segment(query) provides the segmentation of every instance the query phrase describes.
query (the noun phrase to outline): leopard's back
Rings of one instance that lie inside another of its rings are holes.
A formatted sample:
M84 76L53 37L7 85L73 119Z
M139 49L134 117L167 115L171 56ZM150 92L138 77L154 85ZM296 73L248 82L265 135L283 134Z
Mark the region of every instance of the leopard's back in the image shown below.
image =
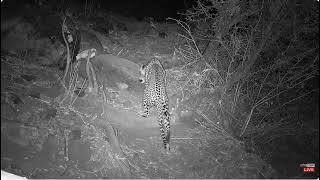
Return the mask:
M146 80L147 78L145 85L145 92L149 98L149 100L152 104L156 106L156 102L161 101L166 101L168 100L166 91L166 87L165 72L163 68L158 64L152 64L152 65L146 73Z

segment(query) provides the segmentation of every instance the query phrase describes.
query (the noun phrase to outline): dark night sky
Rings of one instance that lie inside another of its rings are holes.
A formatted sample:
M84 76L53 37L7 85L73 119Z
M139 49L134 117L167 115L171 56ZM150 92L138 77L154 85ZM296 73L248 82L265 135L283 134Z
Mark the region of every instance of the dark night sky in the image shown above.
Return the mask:
M186 5L189 5L196 0L99 0L102 10L103 9L131 17L135 17L139 19L143 19L145 17L153 17L158 20L163 19L167 17L177 17L177 12L182 12L186 9ZM13 13L13 11L8 9L8 7L15 8L17 13L22 12L21 9L25 8L24 4L28 3L31 4L35 2L35 0L5 0L1 4L3 11L3 7L6 7L7 11ZM75 4L83 8L86 0L64 0L70 4L72 4L71 8L75 7ZM57 2L58 5L60 2L64 2L61 0L50 0L47 2ZM87 3L92 2L92 1L97 2L98 0L87 0Z
M149 16L160 17L164 18L170 16L172 17L176 15L178 11L182 11L185 7L184 2L183 0L119 0L117 1L104 1L102 5L107 9L108 9L120 12L124 12L125 14L129 14L133 16Z

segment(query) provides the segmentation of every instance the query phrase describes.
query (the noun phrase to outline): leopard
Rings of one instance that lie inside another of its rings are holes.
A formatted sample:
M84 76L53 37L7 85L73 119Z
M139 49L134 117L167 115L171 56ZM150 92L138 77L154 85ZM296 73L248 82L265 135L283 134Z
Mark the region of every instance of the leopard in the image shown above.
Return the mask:
M141 65L140 69L140 73L141 77L139 79L140 83L145 84L143 99L142 97L142 102L143 110L141 114L145 118L149 116L149 111L152 107L156 107L158 115L158 123L160 127L160 132L165 150L170 151L170 122L169 103L166 88L166 74L164 69L162 65L158 59L154 58L145 65Z

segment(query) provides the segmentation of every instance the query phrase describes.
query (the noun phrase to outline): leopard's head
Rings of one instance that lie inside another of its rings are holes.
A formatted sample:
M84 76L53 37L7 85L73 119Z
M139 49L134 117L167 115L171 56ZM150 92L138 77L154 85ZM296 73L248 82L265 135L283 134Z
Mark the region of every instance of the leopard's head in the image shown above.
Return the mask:
M141 65L139 70L140 74L139 81L140 83L144 83L145 82L145 78L146 68L145 70L146 66L145 65Z

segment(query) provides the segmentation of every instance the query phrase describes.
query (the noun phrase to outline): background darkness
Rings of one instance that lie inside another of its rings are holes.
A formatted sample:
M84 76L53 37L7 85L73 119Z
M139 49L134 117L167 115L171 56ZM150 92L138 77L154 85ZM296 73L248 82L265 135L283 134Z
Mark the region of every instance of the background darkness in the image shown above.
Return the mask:
M17 16L25 17L28 22L33 22L60 10L72 9L76 12L84 12L84 4L91 2L96 2L101 5L98 8L100 12L115 14L128 17L133 17L140 21L145 21L145 18L151 17L155 20L164 24L167 17L179 19L184 21L186 17L179 14L184 12L195 4L197 0L101 0L48 0L44 3L49 6L39 6L39 0L4 0L1 4L1 19L3 22L7 19ZM287 174L295 174L300 171L299 163L315 163L318 168L318 160L314 156L319 153L308 152L309 149L319 149L318 136L317 138L306 133L301 133L304 135L298 136L292 136L281 138L272 145L266 143L268 139L258 139L254 147L262 153L258 154L263 157L268 157L270 152L273 156L268 159L273 168L281 172L285 172L283 177L287 177ZM314 110L319 107L319 93L318 90L314 94L302 98L295 103L289 104L284 108L283 113L293 113L288 115L283 114L279 109L279 118L275 117L276 122L283 117L287 117L292 118L292 123L301 122L306 125L305 129L317 129L319 125L319 111ZM158 49L165 48L171 48L166 44L157 43L167 38L156 37L159 41L146 37L147 32L140 32L141 36L131 37L127 31L123 32L130 41L130 37L140 43L135 44L133 48L144 47L144 38L148 42L153 42ZM270 31L275 34L279 32L279 47L286 47L291 38L292 33L290 28L286 29L290 21L284 21L284 24L275 25L279 30ZM318 33L314 33L301 30L296 32L308 32L308 34L297 34L303 38L297 40L296 44L299 48L291 50L293 51L303 48L303 44L307 42L316 43L314 39L319 38ZM279 49L273 47L276 44L269 44L271 47L266 47L264 52L260 53L261 60L268 60L278 53ZM304 84L306 90L319 89L319 75ZM297 10L291 14L301 14L301 17L297 18L301 23L308 20L306 16L310 11L307 5L303 10L308 12L302 13ZM55 26L61 22L56 23L50 22L53 26L46 26L45 30L55 31L52 27L57 27L56 35L60 35L60 26ZM253 155L251 140L241 139L246 142L249 148L245 149ZM195 162L198 160L192 158L193 152L189 151L190 154L184 154L191 158L191 163L200 164L203 162ZM216 148L226 149L221 146L214 146L218 143L215 141L211 145ZM231 161L229 166L234 166L237 170L239 165ZM215 52L221 46L214 46L215 48L210 49L210 52ZM214 153L219 152L211 147L207 148ZM235 150L234 154L239 154L240 161L242 153ZM225 166L222 173L229 174L225 169L229 169ZM174 164L182 163L182 160L177 160ZM267 146L272 146L272 152L269 151L270 147L267 150ZM269 63L261 61L261 66ZM43 20L41 25L50 21ZM310 6L314 4L305 2L304 3ZM204 158L204 160L211 162L209 158ZM109 24L102 22L103 27ZM294 96L294 91L288 95ZM211 167L211 165L203 165L206 167ZM301 42L304 37L306 42ZM264 17L267 21L269 16ZM315 144L317 147L310 147ZM251 2L249 1L239 1L242 2ZM89 22L95 22L94 19ZM311 47L316 46L317 45L310 45ZM248 19L246 22L251 23ZM285 169L289 169L287 173ZM56 18L57 22L60 19ZM227 34L231 32L226 31ZM309 36L312 34L316 36ZM299 27L300 25L294 26ZM143 30L147 29L141 28Z
M184 2L184 0L161 0L157 1L143 0L131 1L133 0L118 0L120 1L109 2L111 3L105 2L107 1L103 2L102 3L103 8L109 10L121 13L125 15L130 15L134 16L138 18L141 18L145 16L150 16L156 18L164 18L169 16L171 17L175 17L177 16L177 12L182 11L185 9L184 4L187 5L187 2Z
M113 1L105 0L107 1L100 0L99 2L101 6L100 8L106 11L110 11L116 13L118 13L125 16L134 17L140 20L146 17L152 17L157 20L162 20L167 17L171 17L175 18L179 17L178 12L182 12L192 5L195 1L191 0L159 0L155 1L151 0L119 0ZM34 4L34 0L4 0L2 3L2 11L5 9L6 13L2 12L2 17L4 14L7 16L11 14L24 14L25 8L26 10L25 4ZM84 0L69 0L64 2L69 4L70 8L75 8L75 6L80 6L85 4L87 2ZM48 1L57 5L63 4L58 1ZM20 9L19 11L16 9Z

